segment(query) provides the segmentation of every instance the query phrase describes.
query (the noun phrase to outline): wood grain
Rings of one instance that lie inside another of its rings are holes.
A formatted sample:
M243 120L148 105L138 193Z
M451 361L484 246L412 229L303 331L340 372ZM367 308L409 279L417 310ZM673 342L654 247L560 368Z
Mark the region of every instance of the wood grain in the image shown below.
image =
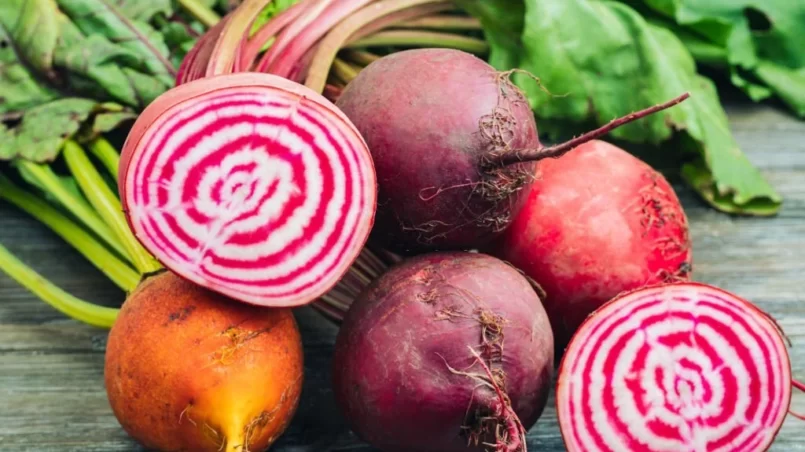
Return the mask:
M802 283L805 267L805 124L770 106L729 105L731 125L742 148L786 199L781 213L773 219L730 217L707 208L688 188L675 184L691 222L694 247L695 279L723 287L753 301L776 318L794 343L791 349L794 375L805 380L805 297ZM121 429L108 408L102 381L105 332L70 321L34 297L0 273L0 451L142 451ZM305 343L307 377L299 411L292 425L272 450L291 452L347 451L372 451L351 433L336 410L329 383L329 368L336 328L305 307L297 312ZM0 203L0 242L63 288L79 296L108 305L119 303L124 295L49 231L10 206ZM545 414L529 433L529 450L564 451L551 400ZM805 451L805 427L793 417L788 418L771 451ZM796 393L792 408L805 413L805 394Z

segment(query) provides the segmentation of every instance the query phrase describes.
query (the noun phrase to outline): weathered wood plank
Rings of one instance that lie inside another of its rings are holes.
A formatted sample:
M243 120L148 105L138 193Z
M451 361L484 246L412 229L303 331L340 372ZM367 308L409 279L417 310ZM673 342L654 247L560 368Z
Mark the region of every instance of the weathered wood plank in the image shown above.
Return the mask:
M732 128L743 149L785 197L785 205L779 216L773 219L740 218L722 215L706 207L690 190L676 184L691 221L696 279L721 286L753 301L779 320L794 344L791 350L794 374L805 380L805 298L801 283L805 267L805 122L795 121L783 112L767 107L741 105L729 107ZM71 322L0 274L0 451L135 451L142 450L125 435L110 412L103 388L103 354L106 332ZM306 348L306 382L298 415L274 450L295 452L334 451L364 452L373 451L353 436L336 410L329 382L330 359L336 328L307 308L297 312ZM7 205L0 204L0 242L62 287L79 296L110 305L118 304L124 295L49 231ZM559 451L563 450L552 401L528 437L531 450ZM797 419L788 418L773 447L772 451L805 451L805 430ZM805 395L796 393L792 408L805 413Z

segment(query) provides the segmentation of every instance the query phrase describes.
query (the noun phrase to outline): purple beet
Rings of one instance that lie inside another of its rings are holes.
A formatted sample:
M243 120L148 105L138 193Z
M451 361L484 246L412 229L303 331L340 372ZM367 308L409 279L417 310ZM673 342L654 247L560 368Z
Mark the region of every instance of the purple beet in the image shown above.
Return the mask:
M347 86L337 101L337 105L352 121L366 141L374 161L378 178L378 209L371 241L401 254L415 254L425 251L475 249L497 237L505 230L521 207L534 171L534 162L546 157L558 157L578 145L602 135L621 125L681 102L687 93L667 103L625 116L591 132L562 144L546 147L540 143L533 113L525 97L509 79L509 72L500 72L474 55L453 49L417 49L393 53L370 64Z
M489 255L463 252L440 252L420 255L403 261L376 280L357 298L347 313L337 337L333 368L336 399L351 427L361 439L386 452L463 452L487 449L489 442L500 451L525 451L525 433L540 417L546 404L553 370L553 338L548 318L537 293L527 279L510 265Z

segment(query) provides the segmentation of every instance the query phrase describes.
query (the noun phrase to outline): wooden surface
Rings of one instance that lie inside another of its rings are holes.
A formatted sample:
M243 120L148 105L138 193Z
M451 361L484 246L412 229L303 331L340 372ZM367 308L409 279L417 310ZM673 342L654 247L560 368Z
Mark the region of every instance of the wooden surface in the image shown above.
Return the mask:
M694 244L695 279L720 286L752 300L777 318L794 343L791 351L795 377L805 380L805 122L797 122L778 109L739 104L728 108L735 134L744 151L786 198L781 214L773 219L733 218L708 209L686 188L676 185L690 219ZM108 408L102 381L105 332L69 321L0 273L0 451L142 451L122 431ZM313 312L303 308L298 314L306 349L306 382L300 409L291 427L272 450L293 452L346 451L373 451L350 434L336 410L329 386L329 363L336 329ZM81 297L107 304L118 303L122 295L79 256L46 229L10 207L0 203L0 242L62 287ZM530 451L559 451L563 449L551 398L548 409L529 435ZM789 416L771 450L778 451L805 451L805 424ZM796 392L792 406L805 413L805 394Z

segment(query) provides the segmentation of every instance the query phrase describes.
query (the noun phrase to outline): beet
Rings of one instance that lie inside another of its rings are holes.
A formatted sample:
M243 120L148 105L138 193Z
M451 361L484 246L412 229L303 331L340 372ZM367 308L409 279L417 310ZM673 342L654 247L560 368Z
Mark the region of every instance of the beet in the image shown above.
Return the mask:
M692 255L687 218L673 189L662 175L645 163L624 150L603 141L595 140L581 145L572 152L559 159L550 159L539 162L533 185L524 206L491 253L513 264L538 283L547 292L544 302L553 326L556 346L561 350L586 316L619 293L659 282L689 279L692 268Z
M562 144L546 147L540 143L534 116L524 95L509 79L510 72L499 72L482 60L466 52L449 49L417 49L392 53L370 64L345 88L336 103L357 128L365 140L373 157L378 180L378 211L371 241L404 255L434 250L474 249L493 239L505 230L520 207L533 173L533 161L561 155L576 146L626 123L681 102L687 94L665 104L620 118L601 128Z
M538 420L546 404L553 370L553 339L546 313L534 288L526 278L510 265L488 255L464 252L439 252L421 255L402 261L373 282L354 302L347 313L336 340L333 370L337 402L353 430L364 440L386 452L440 452L482 450L484 443L496 444L508 451L525 450L524 433Z
M192 283L171 272L163 272L144 280L123 304L119 316L110 331L105 354L104 377L108 400L113 413L125 431L149 450L208 452L239 452L265 450L285 432L297 410L304 380L303 343L293 314L290 308L265 308L238 302Z
M166 267L186 279L240 301L265 306L295 306L307 304L324 294L346 273L359 254L372 228L376 199L375 174L368 148L353 125L329 100L301 85L275 75L256 73L236 73L193 80L166 91L139 115L123 147L119 172L119 190L128 221L138 241Z
M572 339L560 366L557 387L557 411L563 438L569 451L715 451L734 452L767 450L785 419L791 400L792 386L802 385L792 380L791 367L784 337L774 321L750 302L719 288L697 283L682 282L644 288L622 295L604 305L586 320Z

